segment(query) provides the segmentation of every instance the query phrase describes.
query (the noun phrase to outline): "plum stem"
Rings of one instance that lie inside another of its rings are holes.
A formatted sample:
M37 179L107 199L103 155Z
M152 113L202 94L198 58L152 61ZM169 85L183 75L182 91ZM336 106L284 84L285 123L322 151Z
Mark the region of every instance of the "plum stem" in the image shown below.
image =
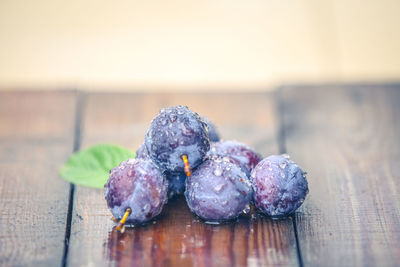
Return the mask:
M182 160L183 160L185 165L184 170L185 173L187 177L191 176L191 170L190 165L188 161L188 156L185 154L181 156Z
M128 207L125 212L124 216L122 218L119 222L116 228L116 230L123 232L124 230L124 225L129 215L131 214L132 210L132 209Z

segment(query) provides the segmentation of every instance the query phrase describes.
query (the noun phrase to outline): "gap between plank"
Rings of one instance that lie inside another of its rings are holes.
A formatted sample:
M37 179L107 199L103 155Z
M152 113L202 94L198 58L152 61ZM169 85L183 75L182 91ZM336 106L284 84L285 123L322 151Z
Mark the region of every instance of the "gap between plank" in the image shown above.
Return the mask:
M80 148L81 144L82 120L83 112L85 101L85 96L83 92L77 91L77 102L75 112L74 138L73 148L73 152L77 152ZM67 260L69 248L69 243L71 232L71 227L73 211L73 207L74 193L75 188L74 184L70 183L69 198L68 210L67 213L66 226L64 242L64 250L61 265L63 267L67 266Z
M278 134L277 139L279 151L280 154L288 153L287 152L285 140L286 138L286 134L284 120L284 113L285 109L283 99L282 92L284 87L279 87L276 92L276 97L278 104L277 103L278 123ZM291 217L293 225L296 244L296 250L300 267L304 267L303 263L300 245L298 234L295 214L292 214Z

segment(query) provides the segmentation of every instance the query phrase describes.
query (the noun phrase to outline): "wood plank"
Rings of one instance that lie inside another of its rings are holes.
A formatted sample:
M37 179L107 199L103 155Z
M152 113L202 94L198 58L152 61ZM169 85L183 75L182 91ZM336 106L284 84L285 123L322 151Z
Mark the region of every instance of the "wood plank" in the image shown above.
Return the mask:
M0 243L0 265L8 266L12 265L19 266L56 266L60 265L63 257L65 232L69 193L69 184L61 179L58 175L58 170L60 166L72 152L73 143L76 97L76 93L72 92L0 92L0 99Z
M270 264L297 265L296 243L291 219L274 221L261 217L254 218L244 217L235 222L219 226L205 224L189 212L183 198L170 201L164 210L160 218L146 226L129 229L122 235L118 235L113 229L114 223L110 220L111 216L104 199L104 190L76 187L74 199L74 207L68 261L68 265L92 265L96 266L117 265L135 265L144 266L155 265L188 266L251 265ZM82 141L83 147L102 142L116 143L134 150L143 142L144 135L151 119L163 107L171 105L184 104L212 119L218 126L223 137L227 139L235 138L255 147L264 154L277 153L278 149L276 140L277 128L275 97L271 94L107 94L89 94L84 117Z
M284 129L287 151L308 173L310 193L300 212L296 214L296 223L301 253L304 265L315 266L397 266L400 262L400 164L400 122L400 85L386 86L345 86L295 87L284 89L282 98L284 113Z

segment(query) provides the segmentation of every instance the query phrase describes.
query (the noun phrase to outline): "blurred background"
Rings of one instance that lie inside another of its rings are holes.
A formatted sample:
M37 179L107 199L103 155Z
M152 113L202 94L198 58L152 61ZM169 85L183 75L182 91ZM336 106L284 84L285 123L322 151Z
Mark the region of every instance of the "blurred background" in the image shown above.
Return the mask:
M0 89L56 89L77 88L87 90L130 90L134 91L193 90L267 90L286 83L355 82L385 82L398 81L400 77L400 0L365 1L349 0L286 0L218 1L204 0L200 1L176 0L169 1L41 0L0 0Z

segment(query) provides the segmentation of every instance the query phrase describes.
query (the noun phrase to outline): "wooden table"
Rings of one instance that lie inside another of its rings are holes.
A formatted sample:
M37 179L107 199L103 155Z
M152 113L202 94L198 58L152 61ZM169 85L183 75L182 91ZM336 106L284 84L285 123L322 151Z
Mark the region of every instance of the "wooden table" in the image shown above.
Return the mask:
M349 85L299 86L281 87L276 92L260 93L200 93L178 94L104 93L85 93L73 91L41 92L0 92L0 265L9 266L134 266L246 266L275 265L313 266L400 266L400 85L384 85ZM264 155L288 152L308 173L310 193L302 207L291 217L280 220L272 220L261 215L245 216L232 223L217 226L205 224L191 214L182 198L170 201L159 219L146 226L129 229L121 235L113 231L113 223L105 202L103 190L72 186L59 177L58 170L74 150L99 143L116 143L134 150L141 144L150 120L161 107L183 104L213 119L225 139L236 139L254 147Z

